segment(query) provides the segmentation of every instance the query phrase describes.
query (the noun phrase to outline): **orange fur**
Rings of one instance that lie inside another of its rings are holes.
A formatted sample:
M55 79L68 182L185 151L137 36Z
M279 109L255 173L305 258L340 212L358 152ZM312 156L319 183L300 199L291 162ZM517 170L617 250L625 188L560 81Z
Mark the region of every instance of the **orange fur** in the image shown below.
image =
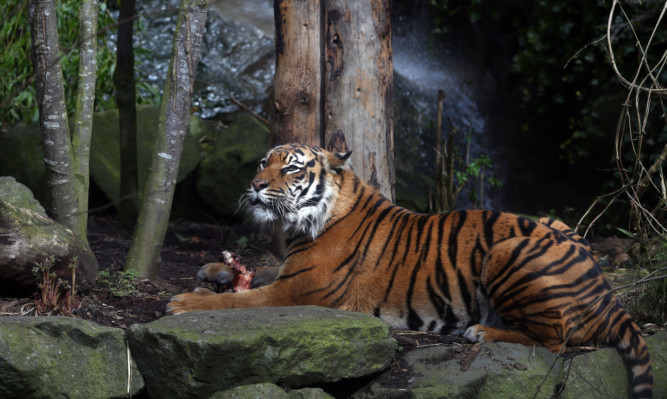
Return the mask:
M500 341L542 345L555 352L565 344L605 341L617 344L632 368L634 397L650 397L652 393L652 372L648 351L636 325L615 299L585 240L560 222L545 218L537 222L512 214L479 210L457 211L440 215L417 214L392 204L377 191L361 181L346 165L347 154L333 154L317 147L286 145L270 150L245 197L256 217L268 221L279 218L294 230L285 261L276 282L254 290L231 294L215 294L202 290L173 297L168 309L171 314L219 308L315 305L373 314L396 328L424 329L464 334L469 340L487 342ZM309 225L314 214L321 219Z

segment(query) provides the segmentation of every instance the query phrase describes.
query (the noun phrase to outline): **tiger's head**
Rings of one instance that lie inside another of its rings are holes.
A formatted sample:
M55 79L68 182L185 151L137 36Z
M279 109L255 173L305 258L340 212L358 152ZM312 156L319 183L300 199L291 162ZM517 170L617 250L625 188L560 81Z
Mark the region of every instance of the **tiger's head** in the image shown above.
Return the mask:
M334 177L350 167L348 159L352 153L332 153L319 147L295 144L288 144L272 148L260 162L257 174L251 183L242 200L248 207L257 222L262 223L281 221L286 230L291 229L298 233L307 234L315 239L330 218L337 192Z

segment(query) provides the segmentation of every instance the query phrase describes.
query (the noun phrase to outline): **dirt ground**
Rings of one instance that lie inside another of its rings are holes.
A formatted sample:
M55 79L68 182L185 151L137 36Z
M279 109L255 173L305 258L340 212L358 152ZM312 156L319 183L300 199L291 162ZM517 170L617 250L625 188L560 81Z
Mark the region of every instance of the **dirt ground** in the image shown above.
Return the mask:
M243 262L257 266L279 266L279 261L266 249L270 247L270 237L249 226L237 225L231 227L183 221L171 223L166 235L157 279L145 280L122 271L133 234L133 226L120 224L112 216L90 217L89 228L89 243L97 258L101 271L97 283L92 290L80 296L80 306L73 311L73 316L93 321L106 326L126 328L133 324L150 322L165 315L166 304L173 295L189 291L199 286L217 288L197 279L196 274L200 267L207 263L218 261L221 250L233 250L242 255ZM22 298L0 298L0 315L35 315L36 310L35 297ZM49 314L60 314L56 311Z

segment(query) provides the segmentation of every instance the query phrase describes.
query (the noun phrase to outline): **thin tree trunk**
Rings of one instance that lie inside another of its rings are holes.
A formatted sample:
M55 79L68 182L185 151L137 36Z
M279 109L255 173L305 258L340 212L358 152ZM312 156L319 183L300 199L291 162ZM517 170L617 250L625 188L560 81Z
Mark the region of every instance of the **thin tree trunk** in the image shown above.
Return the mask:
M320 145L322 140L321 107L321 84L322 62L320 49L321 45L320 0L275 0L276 48L276 64L273 111L271 119L272 144L281 143L298 142L303 144Z
M392 115L393 66L391 41L390 0L372 1L327 0L325 4L326 56L326 73L324 78L325 104L324 120L325 126L324 142L330 150L344 151L352 148L352 164L356 173L370 184L381 190L386 197L393 200L394 196L393 120Z
M443 104L445 97L444 91L438 90L435 139L436 141L436 173L435 196L435 203L434 210L438 213L442 212L444 208L445 198L445 179L446 173L445 169L446 159L445 157L447 153L444 144L443 146L442 127L442 118Z
M138 191L136 133L136 93L134 75L133 28L133 18L135 14L135 0L122 0L120 5L118 34L117 39L117 63L113 78L116 90L116 99L119 111L120 167L120 201L118 205L118 219L124 222L135 223L138 212Z
M98 4L97 0L82 0L79 9L79 31L80 35L79 54L79 64L76 106L74 118L74 127L72 139L75 178L74 183L78 206L78 214L75 221L80 225L74 230L81 232L80 236L83 241L87 243L87 222L89 183L89 165L90 145L92 133L96 80L97 34L97 18Z
M79 238L92 260L86 263L79 261L78 267L82 267L87 275L96 276L98 269L97 262L88 245L87 238L87 217L88 155L90 136L90 123L92 119L92 108L89 102L94 100L95 80L95 68L85 62L91 60L81 55L87 61L82 61L80 75L81 82L77 102L76 130L75 141L77 148L77 154L82 157L75 166L68 124L62 73L60 65L59 43L57 30L56 7L53 0L29 0L29 19L31 32L33 63L43 145L47 183L50 195L50 210L55 220L69 228ZM96 20L96 6L84 4L81 19L82 52L89 50L89 40L95 41L96 22L91 25L87 25L87 19Z
M60 65L59 42L57 29L56 6L54 0L29 0L29 17L31 29L32 50L36 89L40 118L40 124L44 149L47 183L50 190L50 211L56 220L74 230L77 235L84 237L86 233L80 230L81 224L76 221L79 213L73 178L73 157L68 125L62 73Z
M205 24L208 5L207 0L182 0L178 21L174 35L171 61L165 82L164 93L159 118L158 133L143 197L144 201L138 220L136 228L124 270L133 270L143 277L152 278L157 274L162 246L168 223L181 153L184 139L189 127L189 118L194 79Z

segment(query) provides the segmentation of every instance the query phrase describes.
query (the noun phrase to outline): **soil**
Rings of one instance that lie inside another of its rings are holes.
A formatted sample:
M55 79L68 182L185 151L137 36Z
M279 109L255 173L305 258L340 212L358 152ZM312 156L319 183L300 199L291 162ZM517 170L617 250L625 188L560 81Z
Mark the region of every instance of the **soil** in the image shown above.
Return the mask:
M170 223L161 254L161 261L157 278L149 280L143 279L122 271L131 241L134 226L122 224L110 216L90 217L88 236L90 246L99 262L100 276L92 290L79 296L80 305L71 312L73 316L93 321L104 326L127 328L133 324L153 321L165 315L165 307L173 295L190 291L199 286L221 291L227 290L231 287L217 287L196 278L197 271L205 264L219 261L221 250L232 250L242 255L244 263L256 266L279 266L279 260L266 249L270 247L270 237L249 226L241 225L225 226L184 221ZM37 315L36 295L31 298L0 298L0 315ZM66 308L42 310L41 315L69 315Z

